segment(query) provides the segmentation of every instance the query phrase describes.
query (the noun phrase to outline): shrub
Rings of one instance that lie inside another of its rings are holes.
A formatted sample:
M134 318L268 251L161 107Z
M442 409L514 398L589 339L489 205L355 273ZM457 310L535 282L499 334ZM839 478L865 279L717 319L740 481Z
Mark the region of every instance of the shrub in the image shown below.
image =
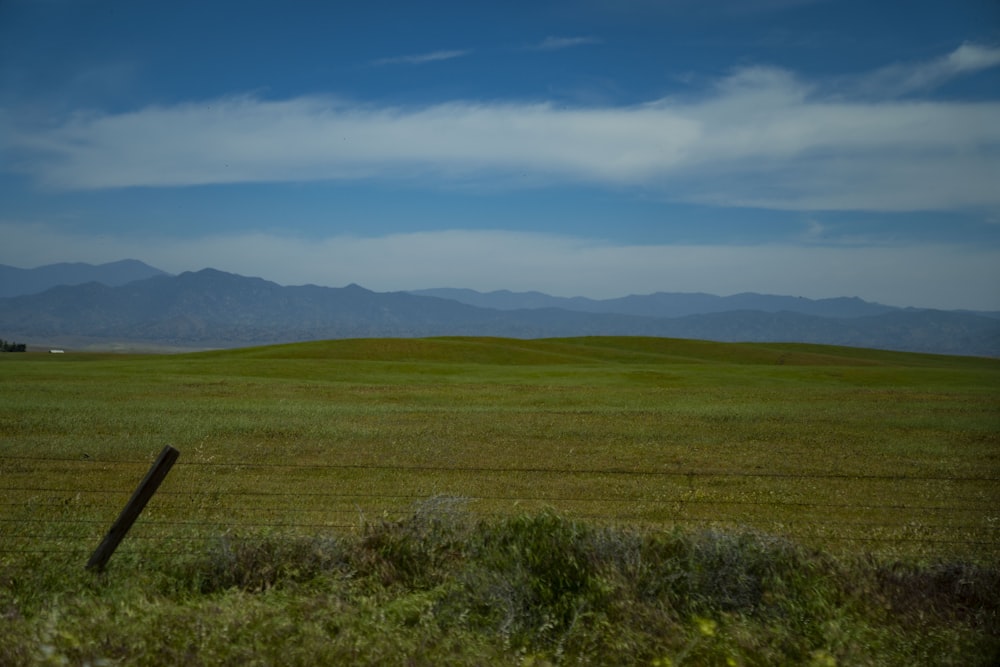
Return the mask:
M234 588L259 593L284 583L308 581L319 576L338 572L346 574L347 562L344 548L340 540L328 537L313 537L293 536L263 533L256 535L221 535L203 559L198 559L188 565L185 575L192 583L194 588L204 594Z
M1000 570L993 566L950 563L932 565L881 563L867 558L840 562L787 541L752 532L663 532L595 526L549 512L476 522L460 510L459 499L436 498L416 506L404 520L366 523L358 536L325 537L256 533L215 537L206 553L185 561L171 554L123 553L112 572L99 576L40 561L0 562L0 664L92 663L306 664L995 664L1000 651L997 615L1000 604Z
M399 585L412 588L425 589L436 585L453 570L455 563L463 560L471 522L462 510L466 499L440 496L417 504L408 517L398 521L381 521L364 525L361 539L351 554L351 561L359 576L375 576L382 586Z

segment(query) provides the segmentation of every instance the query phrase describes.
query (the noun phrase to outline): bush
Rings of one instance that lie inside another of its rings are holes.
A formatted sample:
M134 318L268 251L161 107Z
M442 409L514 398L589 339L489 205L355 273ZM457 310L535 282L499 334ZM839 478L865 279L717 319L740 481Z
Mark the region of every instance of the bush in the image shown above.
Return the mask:
M287 583L308 581L317 577L346 572L347 560L341 541L333 538L319 537L285 536L267 533L258 535L224 535L219 537L204 558L189 564L186 576L200 593L212 593L234 588L252 592L260 592Z
M997 616L1000 605L1000 568L959 563L929 565L841 561L756 532L652 532L590 525L549 512L476 522L459 510L463 501L439 497L418 505L405 520L367 523L355 538L252 533L214 538L204 554L185 560L165 554L122 554L113 572L99 576L45 562L0 563L0 663L13 665L183 662L189 664L636 664L995 664L1000 650Z
M496 524L481 524L472 549L473 566L462 575L465 591L472 600L481 622L494 628L513 647L523 647L531 645L554 646L584 617L591 616L604 605L606 590L598 575L595 560L587 548L592 531L583 524L562 519L550 512L533 516L522 516L504 520Z
M399 585L411 588L424 589L433 587L452 574L456 564L464 559L471 524L462 509L467 500L461 498L435 497L415 505L408 518L398 521L382 521L364 525L361 539L351 554L352 564L359 576L375 576L381 586Z

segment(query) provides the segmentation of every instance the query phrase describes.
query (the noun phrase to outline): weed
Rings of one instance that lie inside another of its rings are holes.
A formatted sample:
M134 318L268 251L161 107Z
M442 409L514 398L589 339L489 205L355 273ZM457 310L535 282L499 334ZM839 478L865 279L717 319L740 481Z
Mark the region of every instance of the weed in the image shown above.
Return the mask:
M439 583L442 573L453 561L461 559L464 554L464 539L467 535L469 520L460 510L466 501L460 498L438 496L417 504L406 519L394 521L385 520L364 524L362 537L353 554L353 563L360 576L376 576L382 586L397 584L412 588L429 588Z
M961 565L898 565L867 559L839 561L784 540L752 532L662 532L596 526L547 511L487 521L456 511L453 501L437 498L414 508L404 520L375 523L356 537L308 537L259 532L227 536L193 559L166 555L122 559L112 577L56 568L32 572L8 563L2 571L0 653L3 664L72 663L302 664L349 662L357 664L518 664L857 664L953 663L988 664L1000 646L995 623L1000 597L996 567Z
M211 593L235 587L249 592L260 592L281 584L307 581L316 577L346 573L347 561L341 540L331 537L302 537L264 533L257 535L224 534L215 539L205 557L187 564L184 575L200 593Z

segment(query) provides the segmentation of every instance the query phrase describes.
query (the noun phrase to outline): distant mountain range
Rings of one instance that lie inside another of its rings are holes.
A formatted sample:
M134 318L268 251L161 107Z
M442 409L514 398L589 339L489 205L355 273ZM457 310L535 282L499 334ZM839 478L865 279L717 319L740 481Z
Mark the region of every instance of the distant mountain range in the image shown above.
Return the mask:
M29 270L0 266L0 281L13 274L19 282L5 290L43 289L0 299L0 338L29 344L138 342L179 347L230 347L331 338L458 335L527 338L597 335L639 335L729 341L803 342L962 355L1000 356L1000 314L904 309L848 298L814 300L792 297L750 294L722 297L705 294L660 293L605 300L554 297L540 293L482 292L451 289L377 293L352 284L346 287L288 286L210 269L173 276L138 262L126 261L96 266L68 264ZM78 280L81 275L92 279L81 284L47 284L46 280Z
M505 290L483 293L467 289L442 288L410 291L414 294L450 299L478 307L506 310L556 308L583 312L628 314L643 317L672 318L740 310L776 313L785 311L822 317L849 318L880 315L900 309L866 301L856 297L833 298L814 300L798 297L768 295L745 293L724 297L702 293L657 293L646 295L636 295L604 300L594 300L582 297L556 297L538 292L526 292L516 293Z
M97 282L110 286L117 286L167 273L136 260L124 260L100 265L81 263L58 263L31 269L23 269L0 264L0 297L10 297L38 293L55 286L66 285L78 285L90 282Z

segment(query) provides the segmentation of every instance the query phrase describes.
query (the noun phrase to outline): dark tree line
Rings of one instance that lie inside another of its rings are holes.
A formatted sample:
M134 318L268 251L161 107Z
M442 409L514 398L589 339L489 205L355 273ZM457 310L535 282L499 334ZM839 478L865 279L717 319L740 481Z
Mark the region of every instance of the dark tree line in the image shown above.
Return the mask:
M26 344L22 343L16 343L12 341L5 341L0 338L0 352L26 352Z

